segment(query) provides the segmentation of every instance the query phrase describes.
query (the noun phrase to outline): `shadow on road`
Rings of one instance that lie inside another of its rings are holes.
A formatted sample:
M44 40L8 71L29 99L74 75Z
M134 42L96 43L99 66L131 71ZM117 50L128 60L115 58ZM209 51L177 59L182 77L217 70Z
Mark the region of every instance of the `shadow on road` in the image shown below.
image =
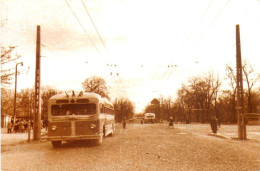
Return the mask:
M61 146L57 148L78 148L78 147L83 148L90 148L98 146L99 145L96 145L94 141L88 140L76 140L78 141L73 141L63 142ZM58 147L54 147L56 148Z

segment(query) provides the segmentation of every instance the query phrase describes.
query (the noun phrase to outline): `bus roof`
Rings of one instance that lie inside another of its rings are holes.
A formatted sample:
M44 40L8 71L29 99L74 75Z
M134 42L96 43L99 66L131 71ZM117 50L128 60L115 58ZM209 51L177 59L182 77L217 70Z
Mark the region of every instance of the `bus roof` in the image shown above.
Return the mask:
M148 116L155 116L155 114L153 113L146 113L143 115Z
M99 100L99 101L101 100L101 96L99 94L88 92L84 92L80 91L82 92L70 93L63 93L52 96L49 100L67 99L78 98L78 99L85 98L94 98Z
M92 98L94 99L98 99L98 101L102 103L106 106L110 106L110 108L113 108L113 103L111 102L106 98L101 97L99 94L90 92L82 92L81 90L81 92L63 93L52 96L49 100L49 101L54 100L69 99L67 100L76 99L84 99L88 98L88 99Z

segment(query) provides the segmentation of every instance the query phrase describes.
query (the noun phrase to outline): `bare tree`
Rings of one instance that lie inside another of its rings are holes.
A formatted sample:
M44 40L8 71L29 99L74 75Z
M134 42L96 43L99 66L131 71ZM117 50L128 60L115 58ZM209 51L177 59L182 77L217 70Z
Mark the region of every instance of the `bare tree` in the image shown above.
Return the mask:
M13 115L13 92L11 92L8 88L12 82L11 82L15 73L15 62L21 57L18 55L13 55L13 52L15 48L14 46L11 46L8 48L1 47L1 117L4 115L8 114L9 115Z
M14 101L12 100L14 100L13 96L13 92L9 91L11 90L6 89L2 88L4 89L1 89L1 116L8 114L6 115L13 115L13 105Z
M8 48L1 47L1 89L6 87L11 84L11 80L13 79L13 75L15 74L15 67L14 63L22 56L12 54L15 48L14 46L11 46Z
M245 93L245 94L247 97L247 110L250 114L251 113L253 112L252 91L253 87L255 84L260 78L259 74L255 73L253 67L250 65L245 61L244 62L242 68L242 69L244 76L244 81L245 81L247 86L247 90ZM237 86L236 88L236 77L234 71L231 66L227 65L226 64L226 68L228 79L230 80L230 84L232 91L232 101L233 111L235 114L235 108L236 104L235 99Z
M50 87L50 86L46 86L41 88L42 89L41 98L43 103L42 106L42 115L41 115L44 120L46 121L48 114L48 101L50 98L51 97L54 95L59 94L57 93L61 92L55 89Z
M127 119L132 119L134 114L134 104L128 99L118 99L112 104L114 104L115 114L115 118L116 122L121 122L124 118Z
M85 80L82 84L83 88L85 92L93 92L98 94L102 96L102 97L106 97L109 98L108 93L108 88L107 88L105 80L103 78L95 76L92 76L92 77L85 79Z
M247 94L246 92L247 98L247 111L250 113L252 113L253 108L252 103L252 89L254 85L259 78L260 77L254 76L254 71L251 65L248 65L246 61L244 61L244 63L242 67L243 72L245 77L245 79L247 86Z
M232 122L236 121L237 116L236 113L236 108L235 110L236 104L236 90L237 88L236 79L237 81L236 76L233 69L230 65L226 65L226 70L227 74L226 74L229 80L229 84L231 88L231 90L229 91L224 91L227 92L225 93L230 95L230 98L227 99L231 99L230 100L229 104L231 105L231 121Z
M218 113L217 103L218 95L221 83L219 77L215 77L213 74L209 72L206 76L202 77L200 76L193 77L189 79L187 85L183 84L181 89L178 92L178 97L177 102L179 103L175 103L173 104L178 104L179 107L175 107L175 111L177 108L182 108L182 111L185 113L186 123L189 123L189 120L195 121L197 122L202 121L200 122L204 123L209 120L211 115L217 115Z
M221 83L221 82L218 76L216 79L213 74L214 73L209 73L207 77L205 77L205 81L207 86L206 92L207 96L206 101L207 117L208 120L210 116L208 115L211 113L211 115L216 115L216 105L217 97ZM212 113L211 112L212 108L214 111L214 113Z

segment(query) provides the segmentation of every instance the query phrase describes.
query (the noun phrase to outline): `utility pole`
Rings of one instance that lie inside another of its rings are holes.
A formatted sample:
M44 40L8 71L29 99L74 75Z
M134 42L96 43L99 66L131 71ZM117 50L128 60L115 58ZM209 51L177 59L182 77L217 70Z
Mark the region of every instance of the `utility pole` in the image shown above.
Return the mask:
M237 76L237 107L236 105L237 112L238 130L238 139L242 140L246 140L246 126L244 112L244 104L243 85L242 66L241 57L241 53L240 34L240 30L239 25L236 25L236 58Z
M16 122L16 100L17 86L17 66L20 64L22 65L20 66L23 66L23 62L21 62L19 63L17 63L15 69L15 85L14 100L14 125Z
M40 89L40 67L41 63L40 59L41 55L40 55L41 53L40 48L41 44L40 39L40 27L38 24L37 28L37 32L36 47L36 62L35 79L35 96L34 101L35 99L34 108L34 122L33 126L34 132L33 136L34 140L40 140L41 136L41 112L40 108L41 106Z
M31 136L31 93L30 91L28 98L28 108L29 120L27 129L28 133L28 142L30 142Z

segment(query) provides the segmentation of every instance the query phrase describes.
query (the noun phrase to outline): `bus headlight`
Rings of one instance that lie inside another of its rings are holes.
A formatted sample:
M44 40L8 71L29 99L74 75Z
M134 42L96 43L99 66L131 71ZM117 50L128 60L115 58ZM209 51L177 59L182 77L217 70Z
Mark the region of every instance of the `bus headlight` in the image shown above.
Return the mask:
M52 131L55 131L57 127L56 126L52 126Z
M90 127L92 129L93 129L97 126L95 124L91 124Z

